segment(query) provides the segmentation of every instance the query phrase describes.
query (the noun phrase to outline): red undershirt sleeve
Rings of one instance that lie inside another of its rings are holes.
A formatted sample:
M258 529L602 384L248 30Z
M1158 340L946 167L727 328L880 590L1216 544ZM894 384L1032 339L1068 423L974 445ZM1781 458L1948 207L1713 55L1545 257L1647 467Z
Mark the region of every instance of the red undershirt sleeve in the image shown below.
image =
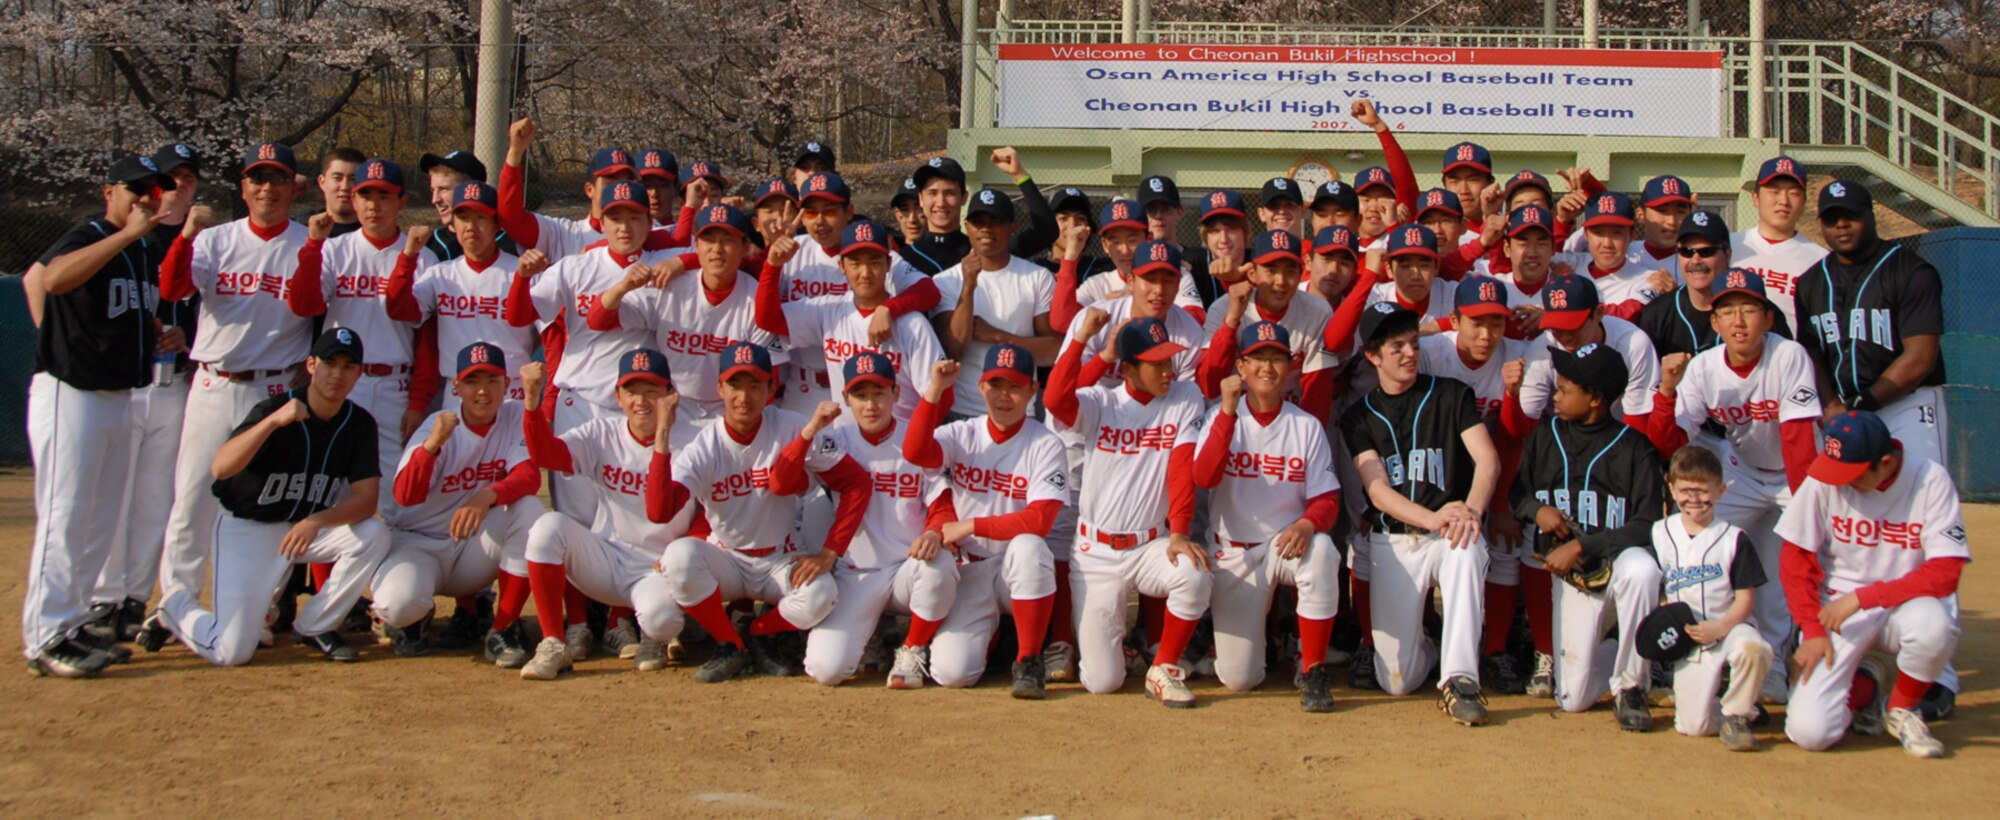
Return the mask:
M1054 291L1050 313L1051 327L1066 331L1081 308L1077 299L1078 260L1062 259L1056 274Z
M1193 480L1200 488L1214 490L1222 480L1236 421L1236 415L1226 413L1218 413L1214 421L1209 425L1194 463Z
M392 496L399 506L412 507L423 503L427 499L436 462L436 455L423 447L418 447L405 465L396 473Z
M509 505L523 498L533 495L539 491L541 484L541 473L532 461L525 461L513 465L505 476L490 487L495 493L497 506Z
M940 411L937 406L924 397L913 411L906 431L903 446L903 455L911 464L927 469L939 469L943 463L943 451L934 437Z
M1174 448L1170 455L1167 479L1167 486L1170 501L1169 518L1170 532L1185 537L1191 533L1191 527L1195 512L1196 493L1193 478L1194 444L1182 444Z
M823 547L837 555L844 555L863 522L872 494L872 487L868 473L850 457L845 456L830 469L816 473L827 487L838 495L833 524L827 534Z
M909 288L884 302L883 307L889 310L893 319L913 312L921 317L937 306L941 300L941 292L930 278L924 276Z
M783 297L780 279L781 272L780 268L765 264L759 274L754 303L754 321L759 328L780 337L790 337L788 321L783 310Z
M1308 501L1302 518L1312 522L1315 532L1327 533L1332 531L1337 522L1339 508L1338 491L1319 494Z
M804 466L806 454L810 441L802 436L796 436L781 451L771 464L769 471L771 492L776 495L786 496L802 494L809 487Z
M525 184L524 173L520 167L503 163L497 190L498 199L497 218L500 226L523 250L539 248L539 221L525 208Z
M1064 502L1058 500L1046 499L1033 502L1023 509L1009 514L973 519L974 536L1004 541L1023 534L1047 537Z
M1051 371L1048 385L1044 392L1044 400L1050 415L1068 425L1074 425L1079 406L1075 393L1078 383L1078 373L1082 368L1083 345L1081 341L1071 342L1058 358Z
M1219 326L1197 365L1197 384L1205 398L1213 400L1220 395L1222 381L1233 371L1237 356L1236 329L1228 324L1225 317L1225 323Z
M323 239L309 239L297 254L297 265L284 298L293 315L304 317L322 316L326 312L327 306L323 290L322 268L323 264Z
M540 319L532 297L532 279L514 274L503 307L503 316L511 327L528 327Z
M196 291L191 272L192 250L193 240L183 235L177 235L169 247L162 261L159 274L159 284L162 299L168 301L180 301L193 295Z
M574 470L572 454L566 443L553 434L550 419L543 413L529 412L524 414L524 434L531 459L542 468L565 474L571 474Z
M670 455L654 450L649 463L645 499L648 520L654 523L665 523L671 521L689 500L691 495L688 489L672 477Z
M1796 492L1807 476L1807 470L1817 455L1817 435L1816 422L1811 419L1798 419L1781 423L1781 449L1784 459L1786 476L1790 489Z
M1914 570L1900 578L1871 584L1856 590L1857 599L1865 608L1893 608L1919 597L1946 598L1957 591L1963 566L1967 563L1966 559L1954 557L1928 559Z
M1781 584L1789 611L1807 639L1827 637L1827 631L1818 618L1821 610L1820 589L1825 575L1817 554L1787 541L1783 544L1781 555Z
M396 265L386 285L386 313L392 319L403 322L416 322L422 320L422 309L414 294L414 278L419 257L399 253Z

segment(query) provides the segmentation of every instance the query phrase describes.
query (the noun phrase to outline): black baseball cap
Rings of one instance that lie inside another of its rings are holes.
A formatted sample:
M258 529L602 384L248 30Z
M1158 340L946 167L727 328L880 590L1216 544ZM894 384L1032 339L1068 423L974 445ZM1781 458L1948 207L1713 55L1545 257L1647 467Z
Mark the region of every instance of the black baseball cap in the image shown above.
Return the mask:
M442 155L426 153L420 159L419 167L421 172L427 175L435 168L441 166L465 175L473 181L482 182L487 181L487 168L476 156L469 152L455 150Z
M1057 190L1050 198L1051 213L1073 212L1081 215L1094 224L1095 210L1089 196L1077 187L1070 186Z
M1584 345L1572 353L1553 346L1550 350L1551 362L1557 374L1574 382L1590 392L1609 400L1624 394L1630 374L1622 353L1608 345L1594 343Z
M338 327L325 330L314 343L310 353L311 357L323 361L329 361L336 356L346 355L353 363L365 363L363 343L358 335L350 328Z
M1684 220L1676 238L1677 242L1693 237L1707 239L1716 247L1727 249L1732 245L1728 227L1718 213L1706 210L1693 212Z
M151 181L161 190L172 190L177 186L170 174L165 174L152 157L133 154L128 154L115 161L107 171L106 182L112 184Z
M1686 634L1686 628L1698 622L1690 604L1677 601L1657 608L1641 621L1637 631L1636 650L1641 657L1654 662L1671 663L1683 659L1694 651L1697 642Z
M890 201L891 208L899 208L904 200L909 200L914 205L920 198L920 188L917 184L914 177L907 177L902 182Z
M151 157L161 174L169 174L177 167L188 167L199 179L203 174L204 163L198 151L191 146L179 142L160 147Z
M919 192L933 179L943 179L956 183L961 189L966 186L967 177L962 165L947 155L933 158L917 168L910 178Z
M1005 191L992 187L985 187L973 196L967 208L965 219L971 221L980 216L986 216L1010 224L1015 220L1014 204Z
M832 172L836 167L835 155L831 146L817 140L813 140L802 144L795 154L793 168L802 168L808 160L816 160L823 163L827 172Z
M1264 184L1260 194L1260 206L1269 208L1275 201L1284 200L1289 200L1297 204L1303 205L1304 201L1296 183L1291 179L1284 177L1273 177Z
M1858 216L1865 217L1873 215L1873 205L1872 196L1865 187L1855 182L1836 179L1821 189L1818 199L1818 210L1823 221L1830 213L1845 212Z
M1318 187L1310 204L1315 209L1324 204L1332 204L1348 211L1358 210L1358 195L1351 186L1337 180L1331 180Z
M1181 197L1175 182L1170 176L1154 175L1143 179L1138 186L1136 198L1142 210L1157 201L1177 207L1181 206Z
M1364 345L1400 333L1418 330L1421 317L1415 312L1401 307L1392 301L1381 301L1369 306L1364 312L1359 325L1360 337Z

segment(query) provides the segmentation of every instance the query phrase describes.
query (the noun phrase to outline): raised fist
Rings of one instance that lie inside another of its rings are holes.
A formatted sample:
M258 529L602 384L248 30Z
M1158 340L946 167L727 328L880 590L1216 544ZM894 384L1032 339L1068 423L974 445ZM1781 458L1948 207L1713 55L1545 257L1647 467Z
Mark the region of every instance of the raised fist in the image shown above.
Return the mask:
M1105 328L1110 322L1110 317L1108 313L1097 307L1086 308L1083 314L1083 321L1077 338L1082 339L1093 338Z
M1013 178L1020 178L1023 174L1023 166L1019 158L1018 150L1009 146L996 149L990 154L990 160L996 169Z
M519 374L526 395L534 396L540 394L546 378L546 372L544 363L531 361L522 365Z
M1351 105L1350 114L1356 121L1372 130L1378 131L1385 130L1386 126L1379 116L1374 102L1369 100L1358 100Z
M438 413L429 437L428 442L433 450L447 442L458 425L459 421L455 413L448 411Z
M433 228L426 226L417 226L409 229L404 253L409 256L417 256L433 237Z
M532 278L549 267L551 263L548 257L538 250L528 250L521 255L518 260L516 275L522 278Z
M1063 258L1067 260L1079 260L1092 233L1090 226L1084 223L1079 223L1071 226L1063 231L1062 236L1064 243L1064 249Z
M1232 374L1223 379L1220 385L1222 406L1234 410L1245 391L1244 382L1240 375Z
M1509 395L1518 395L1525 377L1525 362L1519 358L1503 363L1503 383L1505 392Z
M524 117L510 124L508 131L510 147L519 148L524 148L532 142L537 132L537 127L533 119Z
M946 359L941 359L934 363L932 370L932 383L942 382L948 384L952 383L960 372L961 366L957 361Z
M271 414L271 418L275 419L279 425L283 426L302 421L309 417L311 413L310 409L306 402L294 397Z
M1689 354L1677 351L1662 358L1660 363L1661 371L1661 382L1658 389L1662 394L1672 395L1684 377L1691 358Z
M312 215L307 222L309 239L316 240L324 240L330 235L335 223L333 216L323 210Z

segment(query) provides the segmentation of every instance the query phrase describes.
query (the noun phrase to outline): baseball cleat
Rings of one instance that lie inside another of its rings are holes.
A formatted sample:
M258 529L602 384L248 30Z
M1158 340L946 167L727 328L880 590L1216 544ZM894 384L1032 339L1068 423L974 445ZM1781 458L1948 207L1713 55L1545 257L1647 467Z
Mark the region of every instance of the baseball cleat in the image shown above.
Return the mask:
M425 638L425 629L432 619L432 615L427 615L415 623L405 627L396 627L383 622L383 633L388 638L394 654L400 657L417 657L426 654L429 648Z
M1332 686L1333 668L1331 664L1323 662L1310 667L1303 675L1300 697L1300 707L1303 711L1311 713L1325 713L1334 711L1334 698L1331 690Z
M1645 691L1637 687L1620 690L1617 694L1613 705L1617 721L1623 730L1634 732L1646 732L1652 728L1653 722L1650 705L1647 700Z
M587 623L576 623L567 626L563 640L567 648L567 656L572 663L587 660L590 655L590 651L594 638Z
M686 662L688 653L687 649L680 638L676 637L668 642L665 647L665 651L668 662L673 665L679 665Z
M665 644L642 636L633 646L632 655L637 671L656 671L664 668L669 664Z
M359 661L358 652L336 631L309 636L294 632L294 640L299 644L317 651L329 661L347 663Z
M30 670L38 676L50 676L73 679L95 677L111 662L107 656L68 638L63 638L46 647L28 662Z
M109 664L121 664L129 662L133 654L132 648L117 645L108 635L79 629L74 635L72 639L78 644L92 651L104 655Z
M895 650L893 666L887 677L886 688L898 690L921 689L928 674L928 664L929 656L928 647L920 646L900 646Z
M623 659L635 659L639 650L640 637L628 619L606 629L600 645L607 656L613 656Z
M1760 703L1768 705L1781 705L1787 703L1789 696L1788 686L1786 680L1786 672L1784 664L1774 663L1765 680L1760 692Z
M1650 663L1650 673L1649 684L1646 694L1650 706L1665 708L1670 708L1674 706L1673 689L1673 672L1667 663Z
M119 636L119 626L118 621L120 610L117 604L105 602L92 604L89 610L87 619L81 627L81 633L100 638L102 643L115 643Z
M1852 712L1850 731L1856 735L1866 737L1880 737L1885 731L1885 706L1893 678L1887 664L1874 654L1868 654L1863 657L1856 670L1856 678L1867 677L1874 685L1874 695L1869 702Z
M1044 666L1047 671L1047 682L1076 682L1076 651L1073 644L1063 641L1049 641L1045 647L1042 656Z
M758 674L776 677L796 676L803 673L803 669L792 661L785 645L787 633L793 635L799 634L794 632L760 636L750 636L745 638L752 666Z
M141 628L146 615L146 601L128 598L122 602L118 619L119 627L118 641L128 643L133 642Z
M1901 742L1906 753L1913 757L1926 758L1941 758L1945 751L1944 745L1932 735L1922 717L1914 711L1898 708L1889 710L1885 721L1888 733Z
M1545 699L1553 698L1553 656L1536 651L1535 658L1535 670L1525 686L1524 693L1530 697Z
M1353 689L1378 691L1382 689L1376 676L1375 663L1376 654L1373 647L1363 643L1353 654L1350 669L1350 685Z
M519 669L526 665L532 656L526 645L523 627L521 621L517 621L503 630L489 630L484 639L483 655L484 659L503 669Z
M1156 664L1148 670L1145 681L1147 695L1168 707L1185 709L1194 707L1194 696L1184 683L1186 673L1182 667L1171 664Z
M353 607L344 619L339 631L349 633L366 633L374 630L374 620L372 612L372 600L364 596L358 599Z
M1012 667L1012 687L1009 695L1015 699L1039 700L1046 698L1047 668L1042 655L1033 655L1015 662Z
M1346 651L1336 648L1329 647L1326 653L1324 662L1337 667L1345 666L1352 662L1353 655Z
M461 650L479 646L482 640L479 625L480 620L477 613L470 609L461 608L454 611L432 642L438 648L452 650Z
M1488 656L1482 661L1481 678L1486 687L1495 694L1508 695L1524 694L1527 688L1527 681L1517 657L1505 651L1501 651Z
M1451 719L1463 726L1481 726L1488 720L1488 713L1484 696L1479 683L1464 676L1453 676L1440 690L1439 708L1448 714Z
M1755 751L1758 747L1750 725L1750 718L1741 716L1724 716L1719 731L1719 738L1724 747L1732 751Z
M745 673L748 669L750 661L749 653L745 648L729 642L718 642L713 656L699 668L693 676L696 681L706 683L717 683L734 679Z
M1955 712L1955 702L1956 692L1940 683L1933 682L1926 694L1921 698L1916 711L1927 723L1950 719Z
M166 624L167 619L164 611L156 610L145 617L133 641L139 648L149 653L159 652L168 641L172 639L172 635Z
M533 658L521 668L520 676L525 680L536 680L551 681L572 668L568 647L562 639L553 637L542 638L537 645Z

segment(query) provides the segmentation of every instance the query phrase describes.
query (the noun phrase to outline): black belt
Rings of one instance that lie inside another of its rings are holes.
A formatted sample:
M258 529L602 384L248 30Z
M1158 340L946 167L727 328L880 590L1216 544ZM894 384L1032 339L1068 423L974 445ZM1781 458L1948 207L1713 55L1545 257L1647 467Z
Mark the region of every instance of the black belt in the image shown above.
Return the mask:
M1427 535L1433 531L1424 528L1413 526L1391 516L1378 513L1375 521L1371 527L1371 531L1391 535Z

